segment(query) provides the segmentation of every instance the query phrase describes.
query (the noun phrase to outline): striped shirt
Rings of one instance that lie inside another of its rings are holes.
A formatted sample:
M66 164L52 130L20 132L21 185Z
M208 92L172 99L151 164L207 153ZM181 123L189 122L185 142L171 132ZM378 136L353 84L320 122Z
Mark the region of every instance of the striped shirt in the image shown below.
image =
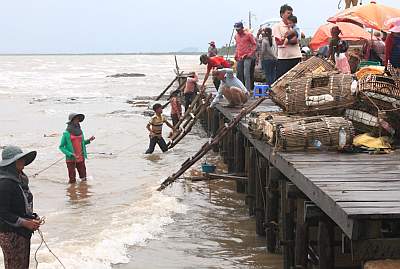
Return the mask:
M151 124L151 129L153 133L157 136L162 136L162 127L163 123L167 121L167 118L163 115L158 116L156 113L154 116L152 116L149 122L150 126Z

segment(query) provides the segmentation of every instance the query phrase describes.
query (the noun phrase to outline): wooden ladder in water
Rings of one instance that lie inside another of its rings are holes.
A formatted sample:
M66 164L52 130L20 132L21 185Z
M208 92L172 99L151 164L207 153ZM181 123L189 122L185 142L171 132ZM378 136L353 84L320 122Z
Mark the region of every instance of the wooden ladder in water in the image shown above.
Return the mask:
M211 94L199 93L195 97L184 114L175 126L174 125L175 130L167 145L169 149L170 149L177 145L187 134L191 132L192 128L196 123L201 116L206 110L210 103L212 96Z
M186 171L193 165L198 161L210 150L216 145L217 145L222 138L241 121L242 118L253 110L264 101L267 97L262 97L252 104L247 107L243 108L242 111L231 120L230 123L226 123L223 127L219 129L214 137L204 144L201 148L195 155L188 159L182 164L180 169L175 173L170 176L162 182L160 186L157 190L161 191L174 182Z

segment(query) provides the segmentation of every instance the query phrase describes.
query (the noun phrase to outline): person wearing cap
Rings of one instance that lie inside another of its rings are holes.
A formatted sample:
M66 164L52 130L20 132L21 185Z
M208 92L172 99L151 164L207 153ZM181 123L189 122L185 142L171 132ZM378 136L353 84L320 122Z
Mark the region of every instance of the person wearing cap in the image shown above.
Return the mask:
M208 52L207 56L209 57L213 57L218 55L218 51L217 49L214 41L211 41L209 44Z
M281 21L273 26L272 31L278 46L278 51L277 74L276 79L277 79L286 73L300 62L302 58L301 50L299 45L300 37L295 36L295 37L290 38L291 31L289 18L293 15L293 8L286 4L280 7L280 16L282 19Z
M237 62L237 78L243 82L249 92L252 90L254 81L254 72L256 60L257 43L253 34L249 31L245 30L242 22L237 22L234 26L236 32L235 38L236 44L235 59Z
M69 178L69 183L76 183L76 170L78 171L80 179L84 181L87 175L86 171L85 160L87 157L86 145L91 143L96 137L92 136L88 139L85 139L84 135L81 128L80 124L85 118L84 114L71 113L68 118L67 127L62 136L59 148L61 152L65 154Z
M200 89L204 91L205 87L205 83L206 83L212 70L224 68L230 68L232 64L228 61L223 58L225 57L219 56L209 57L205 54L204 54L200 56L200 65L202 64L207 65L207 69L203 82ZM213 77L213 82L216 89L220 88L219 87L220 81L215 77Z
M394 21L390 29L385 42L385 66L387 66L389 62L394 68L400 68L400 19Z
M23 171L24 167L33 162L37 155L37 151L23 152L18 146L6 146L2 152L2 159L0 163L0 246L3 252L4 262L5 269L28 269L30 257L30 243L31 237L34 231L40 229L41 221L36 213L33 213L33 196L29 188L29 179Z
M247 88L243 84L234 74L233 70L229 68L223 68L225 69L220 69L213 71L213 75L219 78L221 82L221 84L216 95L211 104L210 107L214 107L224 96L228 101L230 106L232 107L245 104L247 102L249 95Z

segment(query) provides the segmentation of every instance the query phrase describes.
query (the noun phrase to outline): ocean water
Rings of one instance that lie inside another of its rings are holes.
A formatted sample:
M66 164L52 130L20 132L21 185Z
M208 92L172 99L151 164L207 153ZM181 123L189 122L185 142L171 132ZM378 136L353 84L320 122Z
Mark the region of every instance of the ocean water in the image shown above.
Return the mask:
M142 113L148 108L129 104L126 100L137 99L151 102L147 96L156 96L174 77L174 56L131 56L127 55L61 56L0 56L0 146L15 144L26 150L38 150L38 156L34 163L24 170L29 176L63 158L57 147L69 112L85 113L87 119L81 124L86 137L96 135L96 140L88 146L89 157L87 161L88 181L71 185L67 184L67 172L64 160L59 162L36 177L30 177L30 184L35 200L35 211L46 218L46 222L41 229L48 244L68 269L79 268L93 269L116 268L280 268L280 258L266 254L264 240L256 236L254 230L254 221L248 217L244 202L244 197L235 193L233 184L220 181L209 183L192 183L182 179L162 193L155 191L160 182L178 169L183 161L196 152L208 138L199 126L171 151L162 154L158 148L153 156L143 154L148 144L148 136L145 126L149 118ZM55 258L43 247L38 253L39 268L61 268ZM182 70L189 71L200 68L197 56L179 56L178 60ZM35 268L34 253L41 240L36 233L32 239L31 268ZM110 78L106 77L118 73L144 73L145 77ZM225 169L217 156L211 155L207 157L219 164L219 169ZM197 165L188 173L195 173L199 170ZM170 131L165 126L164 136Z

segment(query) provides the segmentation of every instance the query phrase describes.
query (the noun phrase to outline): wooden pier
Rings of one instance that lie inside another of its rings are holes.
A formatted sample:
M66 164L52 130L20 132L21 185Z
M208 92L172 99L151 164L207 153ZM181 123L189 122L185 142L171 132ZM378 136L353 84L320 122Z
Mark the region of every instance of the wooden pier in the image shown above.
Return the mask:
M284 260L284 268L318 268L322 269L345 268L362 268L367 260L400 259L400 154L396 152L385 155L349 154L330 152L312 152L290 153L276 152L272 146L263 141L253 138L249 131L246 117L232 130L223 139L214 150L219 151L231 174L235 174L241 177L247 177L247 180L237 180L237 191L246 194L246 201L250 215L256 218L256 233L266 238L268 252L282 253ZM240 109L228 108L222 103L204 113L201 121L208 134L214 135L220 127L231 120L239 113ZM268 98L254 111L276 111L277 107Z

